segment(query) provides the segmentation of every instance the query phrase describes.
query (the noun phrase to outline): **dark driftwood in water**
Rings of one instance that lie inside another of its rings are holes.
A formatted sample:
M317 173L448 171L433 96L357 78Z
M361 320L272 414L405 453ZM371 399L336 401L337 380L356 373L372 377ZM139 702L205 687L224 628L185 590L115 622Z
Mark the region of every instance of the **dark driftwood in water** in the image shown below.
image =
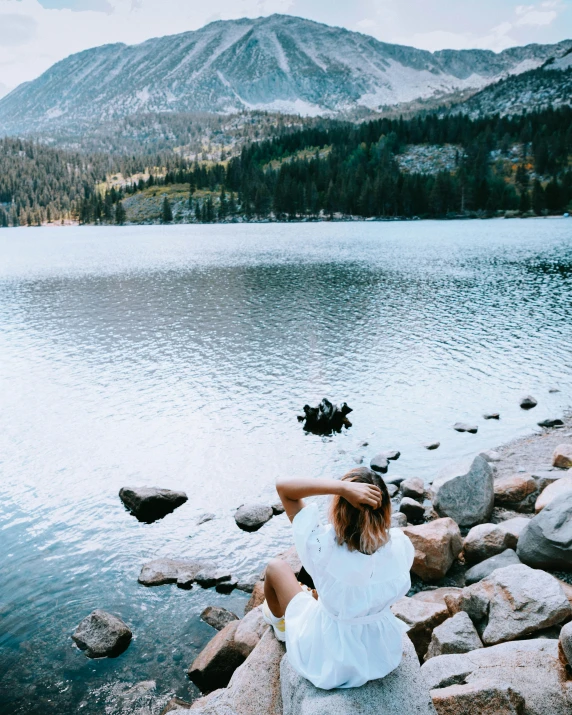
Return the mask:
M351 426L351 422L347 419L347 415L353 411L345 402L339 407L333 404L328 400L325 397L317 407L303 406L304 416L299 416L298 420L305 423L303 429L316 434L328 434L332 432L340 432L344 426L347 428Z

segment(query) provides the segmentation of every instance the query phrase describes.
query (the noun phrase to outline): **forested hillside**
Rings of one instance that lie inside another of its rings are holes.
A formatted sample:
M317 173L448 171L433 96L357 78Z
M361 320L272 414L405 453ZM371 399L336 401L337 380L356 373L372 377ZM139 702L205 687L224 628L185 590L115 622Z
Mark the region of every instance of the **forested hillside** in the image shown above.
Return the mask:
M81 222L208 222L222 220L285 220L352 217L393 218L469 216L491 216L506 212L524 214L564 213L572 201L572 109L565 107L511 118L497 116L474 120L466 116L427 116L406 120L382 119L356 125L342 123L305 129L245 147L239 156L223 162L190 162L179 156L124 157L119 161L105 155L81 156L11 140L0 144L0 200L4 205L4 223L35 223L36 219L54 219L66 212Z

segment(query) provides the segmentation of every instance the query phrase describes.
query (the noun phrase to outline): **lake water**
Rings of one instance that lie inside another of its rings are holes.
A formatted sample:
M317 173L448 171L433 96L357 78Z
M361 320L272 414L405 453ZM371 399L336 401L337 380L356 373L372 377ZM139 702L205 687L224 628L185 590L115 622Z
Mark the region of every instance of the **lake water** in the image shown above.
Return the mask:
M148 589L136 583L142 563L157 556L211 557L240 577L260 571L266 559L291 544L286 516L276 517L254 535L238 530L232 512L244 502L277 500L272 486L279 475L337 476L384 449L402 450L391 473L432 478L445 463L534 430L537 421L572 405L572 220L506 221L247 225L5 230L0 233L0 711L14 715L156 713L172 694L191 700L198 693L186 678L185 669L215 631L198 619L205 605L220 604L240 614L248 596L170 586ZM128 650L117 659L89 660L71 643L70 632L94 607L120 614L136 634ZM126 512L116 495L124 485L152 485L185 490L190 501L160 522L142 525ZM352 405L352 428L328 439L305 434L296 418L305 403L316 403L324 396ZM451 427L457 420L478 423L478 435L456 433ZM519 409L519 396L531 392L540 402L530 413ZM430 439L442 442L439 450L430 453L421 445ZM485 411L500 411L500 422L482 420ZM213 521L196 525L205 511L217 515Z

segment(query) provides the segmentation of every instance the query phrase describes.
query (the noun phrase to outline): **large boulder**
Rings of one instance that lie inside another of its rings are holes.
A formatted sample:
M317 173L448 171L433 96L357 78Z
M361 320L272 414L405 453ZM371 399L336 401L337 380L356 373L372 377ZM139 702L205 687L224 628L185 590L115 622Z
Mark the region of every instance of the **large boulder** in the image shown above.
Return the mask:
M234 516L236 524L243 530L249 532L253 532L259 529L273 517L273 510L271 506L260 504L254 504L252 505L244 505L239 508Z
M489 520L494 506L494 488L493 471L490 464L480 455L471 460L467 460L445 467L432 484L434 495L433 505L439 515L450 517L461 526L469 527Z
M254 587L250 598L246 605L244 610L245 614L256 608L262 604L265 600L264 585L264 581L261 580L256 583Z
M501 528L511 535L515 540L517 542L525 528L527 527L530 520L530 518L520 516L522 517L517 517L511 518L499 523L500 528Z
M510 532L502 528L502 525L488 524L481 524L473 527L468 533L464 541L464 553L466 562L474 564L501 553L507 549L512 549L516 548L517 540Z
M315 687L293 669L286 656L282 659L281 670L281 678L283 709L283 715L354 715L370 713L386 713L390 715L435 715L429 691L421 675L419 662L412 644L405 635L403 659L398 667L383 679L368 682L359 688L330 690L322 690Z
M555 450L554 450L552 463L554 467L556 467L564 469L568 469L572 468L572 444L562 444L557 446Z
M533 507L538 491L538 484L531 474L515 474L508 476L499 478L494 481L494 500L495 506L503 507L523 512L532 511Z
M537 515L532 519L520 536L517 547L517 553L522 562L536 568L558 569L572 571L572 493L566 493L561 500L556 500L550 503Z
M415 600L419 600L432 603L445 605L447 596L459 595L462 591L462 588L456 587L441 587L428 590L420 591L411 597Z
M418 500L422 500L424 498L425 488L424 481L417 477L406 479L401 483L400 488L403 496Z
M572 704L571 695L565 669L558 657L558 641L546 639L535 639L504 643L465 654L444 655L429 659L421 668L435 703L443 695L440 691L454 685L479 683L485 680L492 686L509 687L525 699L525 715L570 715ZM459 702L459 708L445 711L456 715L482 712L477 708L462 708ZM500 710L498 714L511 712L509 710Z
M572 666L572 622L568 622L561 630L559 638L559 651L562 663Z
M500 683L492 683L484 678L483 680L459 685L452 685L448 687L431 691L433 703L439 715L470 715L474 713L480 715L525 715L525 700L521 693L506 684Z
M492 645L513 640L563 622L572 615L572 609L557 579L543 571L532 569L523 564L496 569L490 576L464 589L461 596L460 608L468 613L475 624L485 645Z
M156 487L125 487L119 490L119 496L121 500L130 512L140 521L147 523L151 523L162 518L173 511L188 500L187 496L184 492L158 488Z
M201 614L201 619L209 625L219 631L221 630L232 621L239 620L237 615L232 612L220 607L210 606L205 608Z
M465 576L465 580L468 585L478 582L492 574L496 569L503 568L507 566L520 564L521 562L516 553L513 549L506 549L506 550L475 565L466 571Z
M462 611L447 619L433 630L431 640L427 652L425 656L425 660L434 657L446 654L457 653L466 653L483 647L480 637L469 616L465 612Z
M462 549L462 539L458 525L450 518L441 518L422 525L403 528L403 532L413 543L415 550L414 562L412 568L413 573L426 581L437 580L444 577L457 558Z
M234 635L235 644L239 651L247 658L257 645L269 626L264 620L261 607L257 607L244 616L239 622Z
M264 635L245 662L235 671L227 687L216 691L194 702L191 709L195 711L194 715L282 715L282 699L280 683L280 663L284 655L284 645L277 640L270 628Z
M401 501L399 507L399 511L404 514L408 522L413 523L419 523L424 520L425 512L424 506L414 499L409 497L404 497Z
M431 602L407 597L403 597L391 606L392 613L410 627L407 633L413 644L420 660L425 656L432 636L433 629L449 617L449 611L444 602Z
M244 661L246 657L235 641L235 635L240 621L232 621L219 632L213 638L198 655L188 670L188 676L202 692L208 692L227 686L234 672Z
M132 633L128 626L119 618L102 610L96 609L79 624L71 637L78 647L90 658L115 657L125 651L132 638Z
M545 488L536 500L535 507L535 512L538 513L554 500L560 500L567 494L572 493L572 475L554 482Z

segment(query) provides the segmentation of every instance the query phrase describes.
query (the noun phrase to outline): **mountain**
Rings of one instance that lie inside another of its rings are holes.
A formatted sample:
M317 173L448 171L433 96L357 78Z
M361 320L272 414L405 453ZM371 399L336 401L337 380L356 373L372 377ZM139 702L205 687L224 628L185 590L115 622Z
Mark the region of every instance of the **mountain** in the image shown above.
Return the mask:
M551 58L539 68L503 79L478 92L465 101L449 109L448 114L468 114L472 119L498 113L502 116L510 116L532 111L541 111L545 109L572 105L572 48L563 54Z
M224 113L251 109L312 115L348 113L357 109L377 110L422 100L436 100L460 91L481 89L505 76L537 68L552 57L572 48L572 42L511 48L498 54L484 50L445 50L433 53L415 48L384 43L366 35L290 16L276 15L264 18L214 22L197 31L149 40L139 45L112 44L84 51L59 62L34 81L21 85L0 101L0 126L3 134L39 132L72 125L75 129L144 112L175 112L204 111Z

